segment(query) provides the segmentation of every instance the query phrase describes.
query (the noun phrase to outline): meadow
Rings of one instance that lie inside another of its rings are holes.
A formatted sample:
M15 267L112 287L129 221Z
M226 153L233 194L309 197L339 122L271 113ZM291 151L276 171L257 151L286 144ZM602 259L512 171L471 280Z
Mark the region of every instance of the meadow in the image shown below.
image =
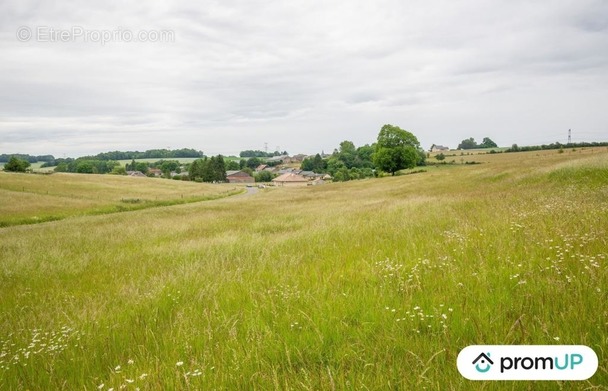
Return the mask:
M63 219L71 216L103 214L154 207L216 199L242 192L242 190L228 184L224 185L201 184L188 182L177 184L173 181L156 178L138 178L109 175L90 175L57 173L50 175L30 175L0 172L0 227L13 225L30 224Z
M0 227L0 390L88 389L95 390L223 389L264 390L398 389L403 390L608 389L608 234L608 148L574 150L467 155L462 159L482 163L430 166L420 173L311 187L266 189L253 195L98 214L85 212L98 209L105 199L165 197L174 201L178 194L231 190L227 187L208 188L201 184L155 179L107 184L118 179L112 176L0 174L3 222L41 215L53 205L56 195L77 192L83 197L83 205L66 204L62 220ZM474 382L462 378L455 367L459 350L473 344L582 344L593 348L599 357L599 370L590 380L579 382ZM51 180L55 190L44 193Z

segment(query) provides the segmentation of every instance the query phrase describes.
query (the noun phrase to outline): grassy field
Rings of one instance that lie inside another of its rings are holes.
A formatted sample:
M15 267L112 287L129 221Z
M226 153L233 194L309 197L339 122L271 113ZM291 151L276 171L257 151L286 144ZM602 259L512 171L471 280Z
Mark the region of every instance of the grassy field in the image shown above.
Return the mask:
M19 174L0 172L0 227L57 220L72 216L102 214L153 207L215 199L242 191L242 189L232 185L215 185L151 178L137 178L122 176L74 174L57 173L50 175Z
M330 390L335 389L467 390L476 389L607 389L608 381L608 149L598 148L560 152L552 151L468 156L483 164L428 167L422 173L296 189L280 188L248 196L101 215L81 215L58 221L0 228L0 389L142 389L258 389ZM599 357L599 369L592 379L582 382L471 382L459 376L455 357L463 347L474 344L579 344L591 346ZM3 219L41 214L56 196L43 192L48 181L54 181L58 192L70 193L72 175L14 176L0 175L3 198ZM129 178L95 177L79 191L88 202L96 197L116 200L123 195L109 181ZM129 197L153 197L160 182L133 181ZM37 192L22 192L18 179L38 181ZM99 206L91 201L90 211Z

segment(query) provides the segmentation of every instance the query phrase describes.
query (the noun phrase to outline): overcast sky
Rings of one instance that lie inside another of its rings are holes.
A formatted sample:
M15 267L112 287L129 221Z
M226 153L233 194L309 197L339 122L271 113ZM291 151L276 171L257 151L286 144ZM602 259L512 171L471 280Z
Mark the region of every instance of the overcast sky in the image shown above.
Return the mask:
M608 2L604 0L498 1L483 0L264 1L104 1L95 6L89 1L2 0L0 10L0 153L50 154L73 157L113 150L142 150L154 148L195 148L209 154L235 154L244 149L281 149L293 153L331 152L343 140L352 140L357 146L374 142L382 125L389 123L413 132L426 150L434 143L455 148L462 139L489 137L501 146L567 142L568 129L572 128L572 141L608 141ZM109 42L102 43L100 35L113 33ZM149 42L134 42L141 33ZM52 39L52 30L64 35Z

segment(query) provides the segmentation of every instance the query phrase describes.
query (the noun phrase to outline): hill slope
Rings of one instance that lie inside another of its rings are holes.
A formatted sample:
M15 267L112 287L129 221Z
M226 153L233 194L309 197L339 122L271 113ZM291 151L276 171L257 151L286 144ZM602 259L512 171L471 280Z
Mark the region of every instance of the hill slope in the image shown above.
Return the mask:
M601 364L595 377L574 387L608 385L606 325L608 182L605 175L608 158L605 148L580 153L529 153L474 156L483 165L430 167L424 173L298 189L283 188L251 196L106 215L76 217L49 223L0 229L0 307L1 389L103 388L180 389L393 389L493 389L494 384L466 381L456 371L456 356L461 349L470 344L583 344L594 348ZM536 388L554 389L557 383L535 383ZM514 383L513 388L525 388L531 384Z

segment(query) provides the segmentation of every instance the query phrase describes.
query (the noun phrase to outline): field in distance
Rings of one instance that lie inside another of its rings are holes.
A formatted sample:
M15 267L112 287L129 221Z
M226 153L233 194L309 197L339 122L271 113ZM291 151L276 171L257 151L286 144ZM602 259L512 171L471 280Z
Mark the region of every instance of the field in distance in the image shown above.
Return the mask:
M20 174L0 172L0 227L5 226L36 223L57 220L76 215L101 214L159 206L213 199L237 193L243 190L230 184L217 185L152 178L137 178L124 176L56 173L51 175Z
M608 382L608 287L608 149L593 149L464 156L482 164L447 164L414 174L298 188L279 188L254 195L102 215L86 215L47 223L0 228L0 389L261 389L327 390L336 389L472 390L491 389L605 389ZM586 344L598 354L599 368L594 377L584 382L470 382L459 375L455 365L459 350L474 344ZM116 177L102 176L83 186L82 192L116 200L122 196L115 186L102 187ZM23 193L15 188L2 202L20 204ZM69 180L72 176L52 175L41 180Z

